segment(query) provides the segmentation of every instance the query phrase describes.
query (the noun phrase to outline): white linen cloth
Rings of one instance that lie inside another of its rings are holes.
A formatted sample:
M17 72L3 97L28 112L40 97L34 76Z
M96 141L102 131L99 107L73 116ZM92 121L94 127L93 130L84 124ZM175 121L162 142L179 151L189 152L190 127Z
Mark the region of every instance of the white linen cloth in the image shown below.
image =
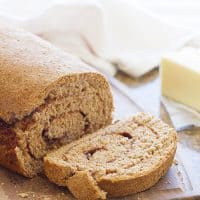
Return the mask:
M160 17L152 14L149 10L143 8L138 4L145 5L146 8L151 7L156 10L166 11L169 6L166 2L171 2L171 5L178 2L181 6L183 1L175 0L166 1L159 4L157 0L144 0L140 1L128 0L0 0L0 18L34 33L40 36L67 51L79 57L107 74L114 75L116 72L115 63L123 71L132 76L138 77L148 72L159 64L161 56L167 52L180 48L185 45L198 46L200 39L193 39L198 29L183 26L188 19L188 11L184 16L181 9L178 14L174 10L175 15L170 14ZM175 126L178 130L182 127L193 125L200 125L200 115L182 107L166 100L164 102ZM194 19L200 17L200 12L195 12ZM200 9L200 4L197 5L196 10ZM188 5L185 5L184 9L188 9ZM193 26L198 24L197 19ZM139 101L136 97L136 103ZM161 5L166 6L164 9ZM179 15L182 17L180 21ZM193 12L194 8L189 14Z
M160 60L160 56L167 51L175 49L183 45L191 36L192 32L165 23L159 19L159 17L154 16L148 11L138 6L135 1L127 0L38 0L0 0L0 13L3 17L19 26L39 35L60 47L80 57L87 62L105 72L114 75L116 71L112 63L116 63L120 69L133 76L140 76L149 71L158 65Z

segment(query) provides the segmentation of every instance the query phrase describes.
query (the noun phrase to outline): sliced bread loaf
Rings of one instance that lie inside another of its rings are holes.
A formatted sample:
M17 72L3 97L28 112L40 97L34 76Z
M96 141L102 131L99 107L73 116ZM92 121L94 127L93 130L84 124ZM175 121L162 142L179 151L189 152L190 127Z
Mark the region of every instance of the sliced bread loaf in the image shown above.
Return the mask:
M35 175L43 169L43 156L50 151L74 140L85 134L93 132L111 123L113 106L111 93L108 83L102 75L76 58L63 52L30 33L0 24L0 164L28 177Z
M106 198L106 193L110 196L122 196L142 191L147 189L154 185L167 171L171 165L176 151L176 131L160 120L153 117L147 114L140 113L127 121L120 121L103 129L101 129L94 133L86 136L63 147L47 155L44 159L45 172L48 178L53 182L61 186L67 186L76 198L85 200L104 199Z

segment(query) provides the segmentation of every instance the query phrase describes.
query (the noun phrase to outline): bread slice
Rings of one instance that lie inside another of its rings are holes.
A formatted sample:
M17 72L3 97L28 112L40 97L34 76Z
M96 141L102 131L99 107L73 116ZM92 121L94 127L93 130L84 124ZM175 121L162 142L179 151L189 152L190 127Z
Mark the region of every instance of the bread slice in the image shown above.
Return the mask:
M111 123L113 106L112 97L109 85L105 78L99 73L76 58L63 52L36 36L30 33L10 27L0 25L0 164L26 176L31 177L43 170L43 156L53 149L55 149L76 139L83 135L94 131Z
M126 121L120 121L103 129L101 129L90 135L85 136L77 141L75 141L47 155L44 159L45 172L47 177L53 182L61 186L67 186L72 193L79 199L87 200L102 199L106 198L105 193L113 197L117 197L139 192L147 189L154 185L167 171L172 164L176 149L176 131L160 120L155 118L148 114L140 113Z

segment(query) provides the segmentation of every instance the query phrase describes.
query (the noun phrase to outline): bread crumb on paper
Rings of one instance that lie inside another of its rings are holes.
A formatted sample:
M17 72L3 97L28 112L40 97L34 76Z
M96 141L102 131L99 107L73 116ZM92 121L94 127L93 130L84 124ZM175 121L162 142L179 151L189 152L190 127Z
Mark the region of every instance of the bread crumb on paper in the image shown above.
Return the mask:
M173 162L174 165L178 165L178 162L175 158Z
M27 198L29 195L26 193L19 193L18 196L22 198Z

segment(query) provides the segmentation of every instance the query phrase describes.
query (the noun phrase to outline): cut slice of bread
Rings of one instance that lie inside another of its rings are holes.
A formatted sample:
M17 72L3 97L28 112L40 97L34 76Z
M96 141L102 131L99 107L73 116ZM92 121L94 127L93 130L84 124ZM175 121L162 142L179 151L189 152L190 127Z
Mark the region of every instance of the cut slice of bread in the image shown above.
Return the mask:
M25 176L32 177L43 170L43 158L47 153L84 135L95 131L111 123L112 119L113 102L109 85L104 76L79 60L79 59L65 53L34 35L25 31L10 27L5 26L0 24L0 164Z
M167 171L171 165L176 151L176 131L160 120L155 118L148 114L140 113L127 121L120 121L96 132L90 135L88 135L57 150L47 155L44 159L45 172L48 178L53 182L61 186L67 186L72 193L79 199L87 200L102 199L106 199L105 192L110 196L122 196L142 191L147 189L154 185Z

